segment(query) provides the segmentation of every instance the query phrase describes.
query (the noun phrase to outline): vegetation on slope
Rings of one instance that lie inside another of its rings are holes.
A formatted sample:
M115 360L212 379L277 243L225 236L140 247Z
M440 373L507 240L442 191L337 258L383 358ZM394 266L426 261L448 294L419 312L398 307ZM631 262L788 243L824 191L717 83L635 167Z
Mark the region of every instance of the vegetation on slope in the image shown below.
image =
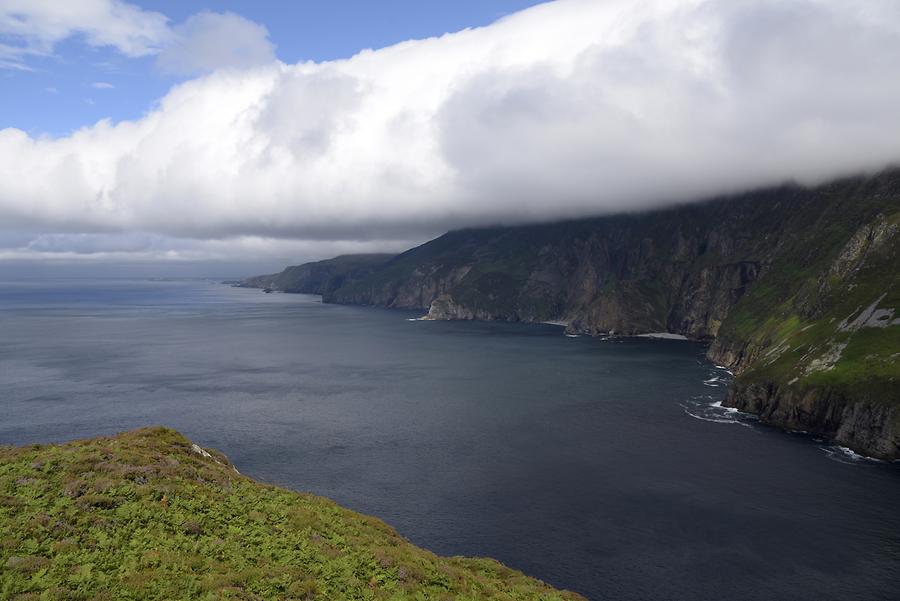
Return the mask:
M744 349L731 362L741 371L738 384L754 381L776 383L797 388L823 387L882 403L900 404L900 244L900 190L884 189L886 184L900 186L900 181L863 184L853 195L819 213L797 216L807 224L789 239L766 275L754 284L732 310L712 351L733 345Z
M724 404L759 415L762 422L824 436L863 454L886 459L900 459L900 245L900 178L896 172L841 186L834 184L819 191L824 198L816 211L806 211L793 216L804 224L783 240L770 266L731 310L708 354L715 360L731 366L739 372Z
M323 498L265 485L240 475L220 453L200 449L172 429L150 428L108 437L57 445L36 445L19 448L0 447L0 599L417 599L565 600L581 598L572 593L556 591L490 559L442 558L411 545L381 521L346 510Z

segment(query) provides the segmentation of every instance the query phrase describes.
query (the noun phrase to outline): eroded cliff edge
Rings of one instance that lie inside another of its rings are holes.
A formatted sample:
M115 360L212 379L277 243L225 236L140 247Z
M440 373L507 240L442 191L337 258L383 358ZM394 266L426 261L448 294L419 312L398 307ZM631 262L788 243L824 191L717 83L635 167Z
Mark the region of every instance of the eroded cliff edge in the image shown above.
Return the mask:
M900 185L900 169L872 176L843 179L820 187L782 186L665 210L529 226L481 228L451 232L392 258L368 262L362 270L348 270L345 256L329 267L341 273L339 284L317 289L289 275L329 261L291 268L266 280L277 289L321 293L325 302L374 305L427 311L428 318L563 322L569 331L594 335L668 332L711 342L708 357L738 374L726 404L758 414L764 423L821 434L864 454L885 458L900 458Z

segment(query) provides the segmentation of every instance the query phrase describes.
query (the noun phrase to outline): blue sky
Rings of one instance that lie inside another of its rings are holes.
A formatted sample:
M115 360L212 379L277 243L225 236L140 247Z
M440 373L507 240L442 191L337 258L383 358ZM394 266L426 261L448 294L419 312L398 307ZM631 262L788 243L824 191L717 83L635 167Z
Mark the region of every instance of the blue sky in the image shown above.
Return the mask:
M250 274L344 253L401 251L453 228L537 222L645 210L791 181L812 184L900 163L900 3L895 0L570 0L273 2L128 0L0 0L0 264L40 262L91 271L116 265L151 266L159 273L211 273Z
M300 2L227 0L140 0L134 3L146 10L162 13L175 25L202 11L233 12L266 27L275 46L277 58L283 62L322 61L349 57L365 48L379 48L407 40L430 37L488 24L505 15L541 2L537 0L418 0L330 0ZM32 71L0 70L0 128L17 127L34 136L45 134L58 136L105 118L117 120L138 118L175 83L185 78L160 73L153 56L128 57L111 47L91 47L77 35L59 42L51 56L28 59L27 65Z

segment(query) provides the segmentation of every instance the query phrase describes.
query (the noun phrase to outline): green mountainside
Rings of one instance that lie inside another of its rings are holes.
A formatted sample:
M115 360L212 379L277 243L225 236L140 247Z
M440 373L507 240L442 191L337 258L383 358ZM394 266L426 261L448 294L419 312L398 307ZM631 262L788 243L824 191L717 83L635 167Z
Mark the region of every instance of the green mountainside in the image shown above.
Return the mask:
M22 601L44 599L142 600L217 599L502 600L581 600L575 593L560 592L489 559L443 558L411 545L383 522L342 508L325 499L258 483L239 474L221 453L202 449L171 429L149 428L113 436L58 445L34 445L20 448L0 447L0 598Z
M563 322L572 333L629 335L652 332L668 332L711 342L709 357L737 373L727 404L759 414L763 422L824 435L861 452L884 458L900 458L900 275L898 256L900 211L900 169L871 176L848 178L814 188L786 185L663 210L537 225L472 229L451 232L340 281L342 285L320 291L325 301L423 310L430 319L467 319ZM295 285L282 281L275 289L288 290Z
M860 210L852 203L834 205L820 215L810 215L808 225L794 236L766 275L735 306L711 348L709 357L737 368L739 374L725 404L760 415L764 421L791 429L815 432L868 455L891 459L900 458L900 209L894 204L880 205L877 193L858 199L858 205L870 201L881 211L851 233L835 224L848 224Z

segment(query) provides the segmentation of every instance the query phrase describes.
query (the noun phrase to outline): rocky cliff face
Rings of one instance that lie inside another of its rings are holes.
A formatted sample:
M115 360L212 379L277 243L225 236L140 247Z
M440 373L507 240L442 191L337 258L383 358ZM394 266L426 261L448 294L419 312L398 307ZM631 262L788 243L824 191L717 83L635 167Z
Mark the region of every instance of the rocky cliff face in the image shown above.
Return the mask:
M723 234L720 228L740 229L736 218L729 219L722 203L703 210L694 207L661 213L517 228L500 228L454 232L395 258L383 271L325 296L327 301L421 309L436 319L495 319L513 321L567 321L572 329L593 334L674 331L699 339L713 338L729 309L761 271L767 258L763 240L738 236L738 231ZM747 199L735 199L752 211L760 211Z
M398 256L370 276L326 294L326 301L420 309L437 319L497 319L513 321L566 321L572 329L592 334L667 331L698 339L714 339L729 313L750 288L817 221L841 220L829 231L823 231L810 248L811 253L833 253L878 207L859 206L860 211L847 210L868 187L886 187L900 178L891 173L872 180L852 179L814 190L793 186L772 189L670 210L525 227L480 229L452 232Z
M844 387L787 385L783 382L744 380L739 378L732 387L724 404L742 411L757 414L762 422L791 430L808 432L823 436L839 444L869 456L891 460L900 458L900 406L895 395L891 403L891 396L870 398L863 390L856 391Z
M429 318L564 322L570 331L595 335L667 332L710 342L709 357L739 374L727 403L758 414L768 423L820 433L860 451L884 457L900 457L896 407L900 404L900 319L900 278L897 231L900 220L900 169L869 177L851 178L816 188L784 186L667 210L531 226L486 228L451 232L322 290L324 301L426 310Z
M758 414L763 422L822 435L852 449L874 456L891 459L900 458L900 320L897 316L900 299L900 215L896 206L884 205L885 212L874 215L828 253L810 258L802 249L811 245L809 238L797 240L772 267L770 275L738 302L709 351L709 357L736 370L738 376L724 404Z

